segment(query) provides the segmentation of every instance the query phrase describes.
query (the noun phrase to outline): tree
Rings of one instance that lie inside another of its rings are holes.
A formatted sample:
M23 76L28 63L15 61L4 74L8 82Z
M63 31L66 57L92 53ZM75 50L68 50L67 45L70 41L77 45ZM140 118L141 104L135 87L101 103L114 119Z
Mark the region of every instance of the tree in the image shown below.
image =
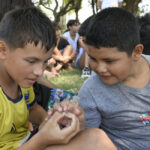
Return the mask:
M35 4L39 7L41 5L52 12L54 17L54 21L56 22L60 22L60 18L65 15L69 12L74 11L76 15L76 19L78 20L79 19L78 17L78 13L81 8L81 5L83 0L62 0L63 2L61 6L60 5L60 0L53 0L54 5L54 8L51 7L52 1L52 0L40 0ZM143 0L124 0L123 3L123 7L134 14L135 16L139 11L138 4ZM97 12L97 5L96 7L97 0L87 0L90 4L92 8L93 12L93 14L96 14Z
M75 3L75 10L74 8L76 16L76 20L79 21L78 13L81 8L82 2L82 0L76 0Z
M124 8L129 11L135 15L137 15L139 8L138 7L139 3L143 0L124 0Z
M63 16L67 14L69 12L73 10L74 12L75 10L76 16L77 21L78 19L78 13L81 8L82 0L63 0L63 2L62 6L59 6L59 2L57 2L61 0L54 0L55 6L53 9L50 7L50 5L52 2L52 0L39 0L38 4L35 4L39 7L41 5L47 9L51 11L52 11L53 14L55 19L53 20L56 22L60 22L61 15L62 16Z
M93 14L97 14L96 13L98 9L97 10L97 6L96 3L97 5L97 0L90 0L89 3L90 3L92 8Z
M142 0L123 0L123 7L127 10L134 14L135 16L137 14L139 10L138 5ZM97 10L96 4L97 2L97 0L89 0L89 2L91 5L93 12L93 14L95 14Z

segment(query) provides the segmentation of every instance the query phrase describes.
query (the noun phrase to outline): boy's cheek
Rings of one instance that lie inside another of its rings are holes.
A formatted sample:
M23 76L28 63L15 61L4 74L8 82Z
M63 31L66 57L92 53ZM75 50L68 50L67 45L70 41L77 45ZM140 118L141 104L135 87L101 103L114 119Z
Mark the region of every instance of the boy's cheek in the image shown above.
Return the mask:
M95 62L94 64L91 60L89 63L90 68L94 71L96 70L96 66L97 66Z

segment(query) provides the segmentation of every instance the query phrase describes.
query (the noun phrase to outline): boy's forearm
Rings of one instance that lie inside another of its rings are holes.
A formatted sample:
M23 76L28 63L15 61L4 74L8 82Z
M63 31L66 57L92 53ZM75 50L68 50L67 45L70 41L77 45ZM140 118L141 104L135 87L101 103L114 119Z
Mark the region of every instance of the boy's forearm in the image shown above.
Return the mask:
M38 132L37 134L33 136L30 140L23 144L21 147L17 148L17 150L42 150L46 148L46 143L44 146L44 142L40 136L40 135Z
M39 83L49 88L61 88L57 86L42 76L43 77L41 77L36 81Z

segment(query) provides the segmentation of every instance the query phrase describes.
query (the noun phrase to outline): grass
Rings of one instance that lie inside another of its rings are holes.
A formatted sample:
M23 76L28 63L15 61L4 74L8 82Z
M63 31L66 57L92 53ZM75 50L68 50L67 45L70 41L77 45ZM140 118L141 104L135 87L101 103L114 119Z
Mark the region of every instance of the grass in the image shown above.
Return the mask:
M77 69L73 70L69 71L71 70L62 70L58 73L60 73L60 76L59 77L55 77L49 78L50 81L63 89L68 90L68 89L77 88L79 90L83 83L85 79L86 78L82 79L81 76L81 70Z

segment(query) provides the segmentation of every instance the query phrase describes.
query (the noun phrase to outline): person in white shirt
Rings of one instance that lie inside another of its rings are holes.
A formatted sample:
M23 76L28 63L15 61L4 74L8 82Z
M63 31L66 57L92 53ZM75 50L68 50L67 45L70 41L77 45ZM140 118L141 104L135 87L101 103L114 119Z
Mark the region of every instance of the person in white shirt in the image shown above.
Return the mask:
M77 20L69 20L67 24L67 28L68 28L67 32L66 32L62 35L67 39L69 43L73 48L73 49L76 54L77 48L77 44L79 37L79 36L78 32L80 24L79 23Z
M122 1L124 0L98 0L97 3L98 10L99 9L101 10L109 7L122 7Z

